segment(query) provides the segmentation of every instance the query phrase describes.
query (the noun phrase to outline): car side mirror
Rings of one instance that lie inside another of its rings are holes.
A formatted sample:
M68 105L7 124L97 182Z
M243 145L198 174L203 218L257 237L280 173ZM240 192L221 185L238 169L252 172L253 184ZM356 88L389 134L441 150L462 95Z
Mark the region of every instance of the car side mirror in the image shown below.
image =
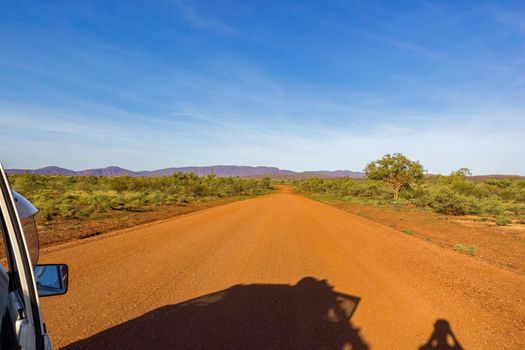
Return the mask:
M64 264L43 264L34 266L34 272L39 296L42 297L46 296L61 295L66 293L68 289L68 266Z

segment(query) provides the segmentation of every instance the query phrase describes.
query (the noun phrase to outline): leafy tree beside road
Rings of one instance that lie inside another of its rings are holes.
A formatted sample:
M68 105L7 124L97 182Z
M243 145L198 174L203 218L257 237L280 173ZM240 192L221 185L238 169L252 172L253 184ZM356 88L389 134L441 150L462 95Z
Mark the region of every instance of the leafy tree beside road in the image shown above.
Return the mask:
M380 159L369 163L365 169L365 173L369 179L380 180L389 188L392 193L394 200L398 200L401 189L404 188L409 187L411 183L420 179L423 177L423 167L419 162L410 160L401 153L394 153L393 155L387 154Z

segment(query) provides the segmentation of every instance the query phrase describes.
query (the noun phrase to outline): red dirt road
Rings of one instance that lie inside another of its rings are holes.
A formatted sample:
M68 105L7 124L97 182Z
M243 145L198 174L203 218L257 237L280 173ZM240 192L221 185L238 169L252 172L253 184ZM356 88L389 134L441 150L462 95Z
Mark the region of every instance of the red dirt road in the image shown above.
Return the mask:
M453 339L446 324L464 349L525 349L525 277L440 247L389 228L284 190L279 193L208 209L188 215L50 249L41 259L46 262L65 262L70 266L70 289L67 295L43 299L43 312L55 346L70 349L211 349L218 348L293 349L417 349L426 343L433 334L436 339Z

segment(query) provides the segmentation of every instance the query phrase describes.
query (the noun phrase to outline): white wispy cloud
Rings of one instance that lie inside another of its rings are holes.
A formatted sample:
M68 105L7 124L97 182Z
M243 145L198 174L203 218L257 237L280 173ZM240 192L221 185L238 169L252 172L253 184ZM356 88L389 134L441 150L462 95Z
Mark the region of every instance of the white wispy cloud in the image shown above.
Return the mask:
M174 0L170 2L176 7L178 13L184 18L192 25L200 29L206 30L218 34L230 34L235 32L232 26L228 25L223 21L216 17L209 14L204 14L203 11L199 11L196 7L196 3L191 1Z
M4 89L0 104L0 159L10 167L34 167L55 164L76 169L114 164L139 170L171 166L225 164L271 165L294 170L341 169L361 170L367 162L387 153L402 152L422 162L430 172L447 173L465 165L478 174L500 172L525 174L522 162L517 162L525 152L525 142L521 134L525 127L525 99L519 98L525 91L523 75L525 60L518 57L498 59L498 55L483 51L483 59L472 61L466 56L450 54L422 40L423 34L408 31L411 27L402 23L416 24L422 22L417 13L409 13L400 20L376 19L372 23L384 29L378 33L350 26L344 21L335 22L318 13L310 19L336 33L362 39L404 57L414 58L431 68L422 72L410 69L389 70L365 61L351 61L345 52L325 52L317 57L319 64L332 65L336 72L344 72L350 84L337 84L307 75L294 79L262 62L250 57L220 50L209 57L199 54L199 48L188 48L182 33L175 38L182 42L175 48L191 52L190 57L198 57L198 64L185 65L173 58L162 58L137 46L129 47L100 39L83 42L55 42L52 35L42 35L40 44L50 52L37 60L27 60L27 52L17 52L23 59L17 60L15 55L0 57L0 64L9 75L18 72L20 89ZM190 2L175 1L169 9L193 27L206 32L227 35L238 33L224 20ZM463 18L473 13L463 9L450 13L436 5L428 32L453 23L461 28ZM514 17L502 13L493 15L510 26L519 27ZM370 87L365 79L379 76L380 84ZM477 9L476 15L492 15L483 9ZM354 77L355 70L363 76ZM257 45L267 45L262 39Z

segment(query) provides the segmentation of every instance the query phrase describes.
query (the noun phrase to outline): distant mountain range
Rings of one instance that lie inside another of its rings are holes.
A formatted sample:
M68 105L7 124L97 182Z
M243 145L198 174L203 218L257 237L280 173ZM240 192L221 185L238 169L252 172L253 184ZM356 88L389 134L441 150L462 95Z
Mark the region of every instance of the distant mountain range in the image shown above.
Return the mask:
M27 169L6 169L7 174L21 174L25 173L49 175L80 176L122 176L145 177L153 177L170 176L174 173L178 172L185 173L194 173L200 176L205 176L210 174L214 174L221 177L258 177L269 176L273 178L291 179L295 178L320 177L332 178L339 177L343 177L360 178L364 177L364 173L346 170L328 171L316 171L296 172L288 170L284 170L274 167L256 166L258 167L246 166L224 165L219 165L215 166L183 167L174 167L150 171L133 171L115 166L111 166L104 168L99 168L76 171L55 166L50 166L33 170Z

